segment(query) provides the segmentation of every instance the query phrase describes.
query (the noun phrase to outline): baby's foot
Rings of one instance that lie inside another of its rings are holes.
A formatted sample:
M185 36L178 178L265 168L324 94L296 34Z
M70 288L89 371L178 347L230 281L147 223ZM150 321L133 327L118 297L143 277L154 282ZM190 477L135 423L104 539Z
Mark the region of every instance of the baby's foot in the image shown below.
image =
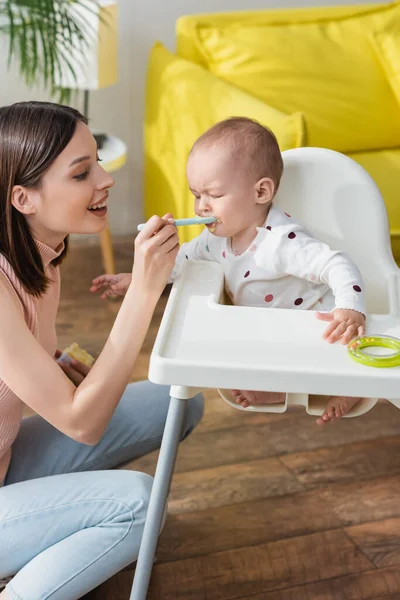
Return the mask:
M324 425L330 422L333 422L347 413L362 399L360 398L331 396L329 400L325 411L322 416L317 419L316 423L319 425Z
M280 403L284 403L286 395L285 393L271 392L255 391L231 390L236 403L240 404L243 408L253 405L273 404Z

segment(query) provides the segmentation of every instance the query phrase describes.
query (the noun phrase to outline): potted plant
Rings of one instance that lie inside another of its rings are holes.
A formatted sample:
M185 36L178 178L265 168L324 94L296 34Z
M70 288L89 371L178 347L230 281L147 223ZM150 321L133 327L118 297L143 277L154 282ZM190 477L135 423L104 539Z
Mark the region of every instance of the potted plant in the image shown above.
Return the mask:
M17 61L20 74L28 86L39 84L53 96L58 96L59 102L69 102L72 89L59 87L56 82L61 80L61 73L68 69L75 79L75 70L70 58L78 45L83 61L85 55L84 50L90 40L90 28L88 24L89 19L84 19L85 11L97 10L98 0L0 0L0 36L8 36L8 66L14 65Z

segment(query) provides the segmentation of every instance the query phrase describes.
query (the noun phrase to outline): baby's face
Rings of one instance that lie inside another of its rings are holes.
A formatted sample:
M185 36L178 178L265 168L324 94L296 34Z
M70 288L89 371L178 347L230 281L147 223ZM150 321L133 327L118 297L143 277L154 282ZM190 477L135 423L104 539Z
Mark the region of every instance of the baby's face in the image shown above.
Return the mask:
M260 206L257 202L256 183L244 166L246 162L232 156L227 147L215 145L205 146L194 150L189 158L187 166L187 176L189 187L195 198L194 209L196 214L201 217L214 216L219 220L215 223L207 226L214 235L221 237L232 237L253 225L260 219Z

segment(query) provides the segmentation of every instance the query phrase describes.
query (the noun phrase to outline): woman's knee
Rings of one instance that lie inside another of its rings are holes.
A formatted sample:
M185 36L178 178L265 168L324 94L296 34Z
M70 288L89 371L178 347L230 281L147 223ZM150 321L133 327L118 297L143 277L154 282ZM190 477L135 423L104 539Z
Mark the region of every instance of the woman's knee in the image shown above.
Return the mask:
M121 498L131 510L133 515L133 519L136 524L145 520L149 504L153 482L153 477L145 473L125 470L120 470L118 471L121 483Z
M124 534L121 538L119 546L116 551L119 557L119 569L123 568L135 561L138 555L148 511L153 482L153 477L144 473L125 471L119 471L119 473L124 473L131 476L130 491L124 491L121 499L123 504L125 497L126 508L130 507L131 510L124 511L123 507L119 516L115 515L117 522L124 521ZM163 522L166 516L164 515Z
M188 401L188 404L185 416L184 427L183 427L181 440L184 440L195 429L202 419L204 412L204 399L203 394L200 393Z
M133 526L136 529L144 525L149 505L153 481L153 477L145 473L129 470L120 469L97 472L91 472L90 475L95 474L99 475L99 480L97 484L97 490L93 497L99 497L104 501L105 508L101 515L99 513L97 525L112 523L116 525L120 524L123 530L129 529ZM104 486L104 491L100 493L99 484Z

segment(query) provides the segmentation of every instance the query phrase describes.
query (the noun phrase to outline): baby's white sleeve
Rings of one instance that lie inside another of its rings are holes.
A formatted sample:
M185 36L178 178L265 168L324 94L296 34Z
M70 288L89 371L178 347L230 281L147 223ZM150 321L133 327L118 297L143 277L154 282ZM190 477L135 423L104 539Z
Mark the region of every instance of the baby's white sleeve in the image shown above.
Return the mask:
M288 274L314 282L327 284L333 292L335 299L335 307L339 309L349 309L366 314L364 287L360 271L353 261L343 252L333 251L328 245L309 235L305 229L299 226L286 229L277 238L273 256L273 260L277 268L284 273Z
M169 283L172 283L181 269L183 263L187 260L213 260L209 247L209 233L206 228L201 234L189 242L182 244L178 253L175 263L173 271L170 278Z

